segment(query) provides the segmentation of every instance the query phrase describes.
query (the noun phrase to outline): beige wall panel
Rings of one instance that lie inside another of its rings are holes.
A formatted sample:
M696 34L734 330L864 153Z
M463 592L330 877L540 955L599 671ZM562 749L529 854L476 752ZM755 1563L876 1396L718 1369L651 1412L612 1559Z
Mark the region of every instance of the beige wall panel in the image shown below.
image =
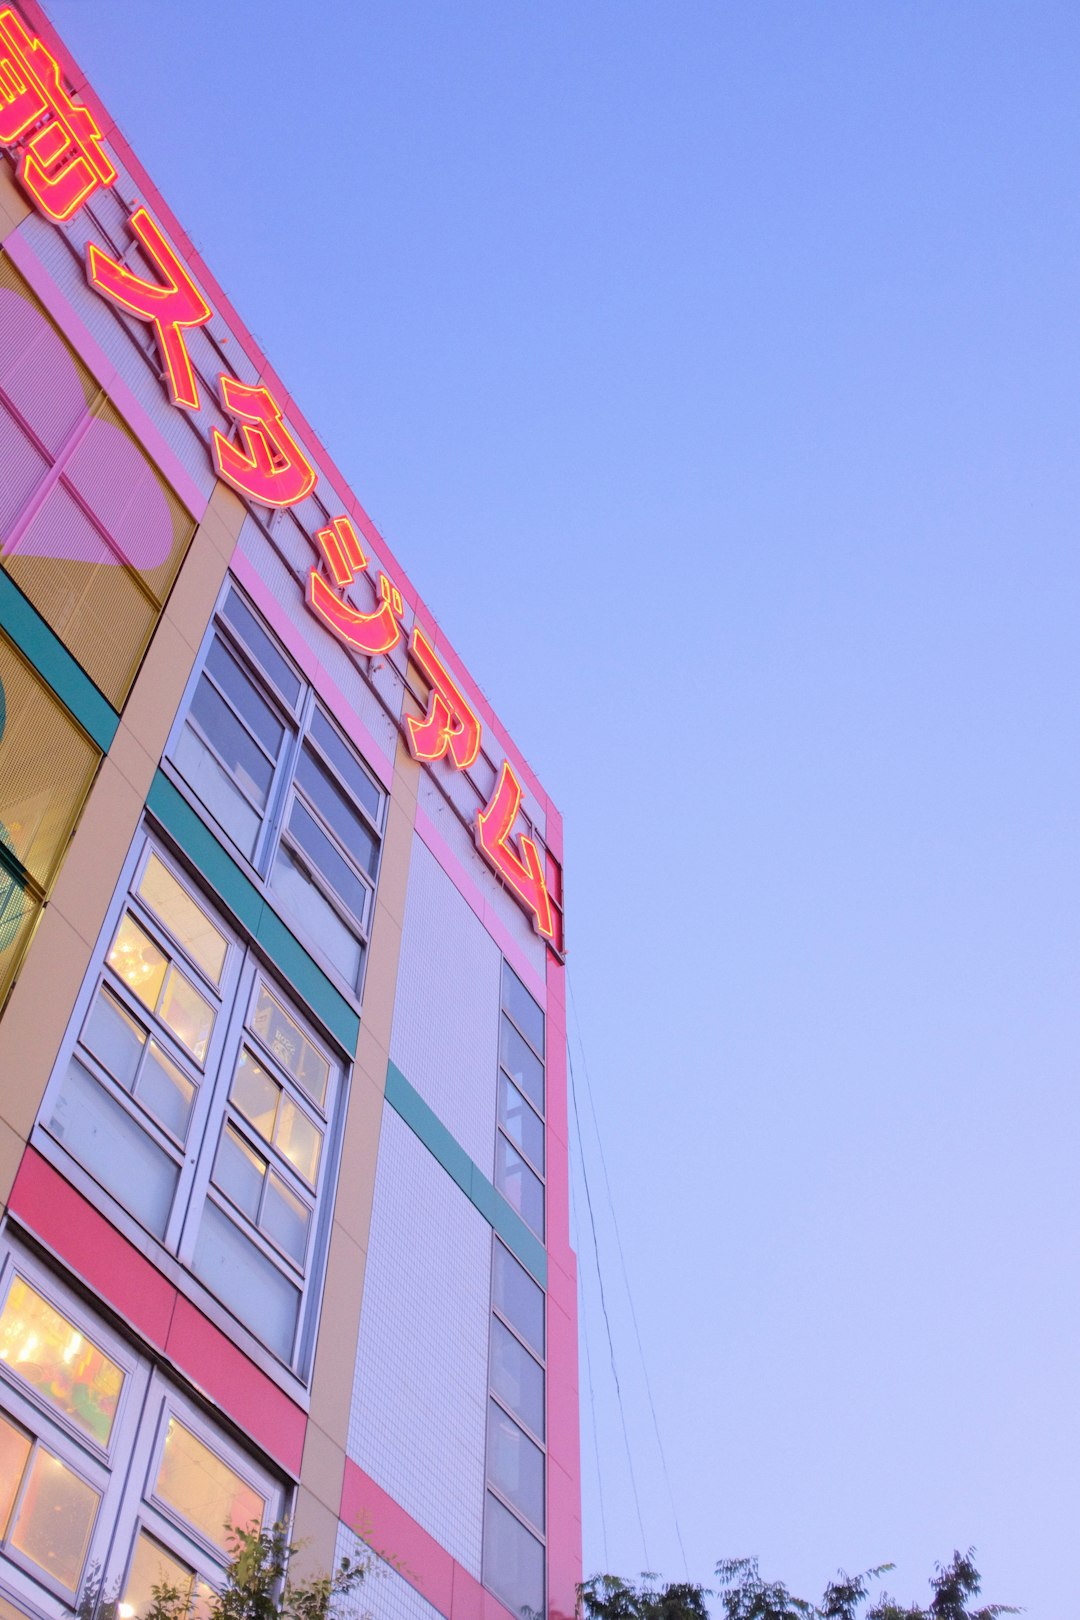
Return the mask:
M0 1209L5 1204L10 1195L11 1190L25 1147L24 1138L4 1122L0 1120Z
M145 792L140 794L108 756L103 762L85 806L76 833L59 874L47 910L59 912L92 950L97 938L141 814ZM36 941L31 952L40 948Z
M327 1569L333 1560L356 1351L386 1073L416 801L416 765L399 751L384 841L365 990L363 1014L342 1151L342 1170L338 1185L312 1386L308 1439L303 1460L296 1521L298 1534L309 1536L307 1555L313 1569Z
M0 159L0 241L22 222L31 213L31 206L14 179L10 159L6 158Z
M0 1118L25 1140L30 1133L71 1012L90 959L91 946L52 905L47 904L0 1023Z

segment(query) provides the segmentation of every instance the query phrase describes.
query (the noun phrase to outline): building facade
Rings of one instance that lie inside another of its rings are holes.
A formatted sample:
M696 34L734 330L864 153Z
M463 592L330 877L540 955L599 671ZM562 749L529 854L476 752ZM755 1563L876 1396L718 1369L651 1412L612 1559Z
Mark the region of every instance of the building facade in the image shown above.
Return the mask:
M381 1554L355 1605L382 1620L490 1620L525 1612L570 1617L581 1560L575 1261L569 1244L561 818L34 0L0 8L0 991L0 1620L69 1614L94 1582L135 1620L162 1579L189 1589L196 1612L228 1565L226 1525L288 1521L310 1572L371 1546Z

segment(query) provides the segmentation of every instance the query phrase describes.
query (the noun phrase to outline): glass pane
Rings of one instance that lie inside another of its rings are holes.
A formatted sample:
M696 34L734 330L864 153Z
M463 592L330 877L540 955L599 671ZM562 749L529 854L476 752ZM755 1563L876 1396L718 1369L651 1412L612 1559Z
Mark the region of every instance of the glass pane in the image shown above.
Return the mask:
M280 1153L287 1159L311 1187L315 1185L322 1141L322 1134L296 1104L287 1096L283 1098L276 1139L276 1145Z
M544 1612L544 1548L497 1499L488 1493L486 1497L483 1571L485 1584L515 1613L527 1620Z
M542 1173L545 1166L545 1143L543 1122L504 1074L500 1074L499 1097L499 1121L508 1134L521 1149L528 1160Z
M321 711L316 709L312 719L311 734L356 798L365 808L373 820L378 820L382 799L382 792L360 764Z
M289 823L290 831L333 890L345 903L361 923L365 917L369 890L355 873L301 802L297 799L293 805Z
M190 712L221 762L246 794L260 808L265 807L274 767L215 688L204 676L199 683L192 700Z
M170 969L166 986L158 1011L160 1019L201 1065L205 1058L207 1046L214 1022L214 1009L174 964Z
M544 1106L544 1071L543 1066L509 1019L504 1014L500 1021L500 1061L511 1077L520 1088L542 1112Z
M241 852L250 857L254 849L261 821L260 816L211 753L202 740L190 726L184 727L173 755L174 761L186 781Z
M109 991L102 986L97 993L82 1037L85 1044L121 1085L130 1090L146 1038L145 1032Z
M48 1123L48 1130L86 1170L159 1239L164 1236L179 1171L176 1165L150 1138L145 1131L77 1061L72 1061Z
M509 1408L539 1437L544 1438L545 1389L543 1369L499 1320L492 1317L490 1380L492 1389Z
M226 939L197 902L155 855L151 855L138 888L139 895L193 960L215 984L219 984L227 949Z
M324 1105L329 1075L329 1063L264 985L260 984L253 1022L254 1030L268 1050L316 1103Z
M276 761L284 735L284 727L248 676L220 640L215 640L208 655L207 667L229 703L243 719L271 758Z
M241 1052L229 1099L267 1142L273 1141L279 1101L282 1088L245 1047Z
M28 1482L19 1506L10 1544L69 1591L74 1592L78 1585L100 1497L98 1493L57 1458L39 1445L31 1462Z
M332 963L345 981L353 986L357 983L362 959L362 946L314 885L300 869L287 849L283 845L279 850L272 873L271 885L294 917L300 929L326 959Z
M137 1088L138 1099L166 1130L181 1142L185 1141L193 1102L197 1088L189 1078L163 1051L156 1041L151 1041L150 1048Z
M156 1005L168 963L166 956L151 940L130 914L125 914L107 958L108 964L120 978L148 1008L153 1009Z
M316 761L313 755L306 750L302 753L297 769L297 782L356 862L370 875L374 874L378 844L367 824L349 803L338 787Z
M194 1269L212 1291L253 1331L259 1339L284 1360L290 1360L299 1306L299 1292L273 1263L255 1247L223 1212L207 1202L193 1261Z
M502 1244L494 1243L493 1289L493 1303L519 1335L540 1354L544 1355L544 1315L545 1299L543 1291Z
M31 1439L10 1423L0 1413L0 1540L6 1535L9 1517L31 1448Z
M156 1495L223 1552L227 1552L227 1527L247 1528L261 1526L266 1506L265 1499L208 1447L175 1418L171 1416L154 1490Z
M495 1159L495 1184L530 1228L543 1240L544 1232L544 1192L543 1185L503 1134L499 1131L497 1135Z
M289 703L290 707L295 708L300 692L300 682L284 658L243 601L235 592L230 592L224 608L224 616L237 631L262 668Z
M154 1586L170 1586L189 1599L195 1595L190 1611L192 1620L207 1620L214 1593L205 1581L197 1580L195 1571L175 1558L144 1531L139 1531L129 1574L118 1613L119 1620L140 1620L152 1606Z
M490 1482L540 1530L544 1528L544 1457L540 1450L494 1400L489 1400L487 1471Z
M120 1368L22 1279L15 1276L0 1318L0 1361L31 1385L48 1403L99 1444L107 1447L125 1375Z
M214 1182L254 1224L257 1220L263 1180L267 1163L253 1152L242 1139L230 1126L226 1126L223 1132L214 1167Z
M282 1250L303 1267L306 1255L310 1210L288 1187L281 1177L271 1171L264 1201L260 1227Z
M544 1056L544 1012L509 965L504 960L502 990L503 1006L540 1056Z

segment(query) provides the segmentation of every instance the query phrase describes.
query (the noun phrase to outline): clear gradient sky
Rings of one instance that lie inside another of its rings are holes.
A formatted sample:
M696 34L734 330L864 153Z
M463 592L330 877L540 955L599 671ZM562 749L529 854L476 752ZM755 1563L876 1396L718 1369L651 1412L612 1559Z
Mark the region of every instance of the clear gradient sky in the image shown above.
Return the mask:
M933 1560L974 1542L990 1599L1024 1603L1032 1620L1074 1616L1080 1494L1080 1139L1077 862L1080 447L1080 9L1073 0L613 0L48 0L52 15L170 201L566 815L571 983L690 1574L707 1579L718 1556L757 1551L768 1571L815 1593L835 1568L895 1559L897 1596L922 1596ZM591 1260L581 1241L593 1401L583 1363L586 1568L644 1566ZM674 1577L682 1571L590 1125L585 1144L650 1565Z

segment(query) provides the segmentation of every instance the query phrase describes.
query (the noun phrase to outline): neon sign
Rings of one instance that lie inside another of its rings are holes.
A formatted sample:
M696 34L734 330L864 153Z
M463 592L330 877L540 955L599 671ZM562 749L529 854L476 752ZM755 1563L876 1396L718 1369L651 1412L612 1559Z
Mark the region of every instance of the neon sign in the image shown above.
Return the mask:
M58 224L68 221L97 190L112 187L118 176L103 150L103 137L88 108L72 102L57 63L39 38L31 36L11 9L0 10L0 145L14 149L17 179L41 213ZM152 324L162 364L162 379L172 405L188 411L201 408L197 382L184 334L212 319L212 311L187 268L144 205L136 205L127 223L159 279L147 281L92 242L86 248L86 275L92 289L135 319ZM222 371L215 381L222 407L237 427L234 439L212 428L210 452L215 474L247 500L274 510L296 506L313 492L319 475L284 422L283 412L271 391ZM378 606L365 613L343 595L369 566L351 521L340 515L312 537L329 579L315 563L306 578L305 598L310 611L344 645L371 658L390 652L402 639L403 600L396 586L382 573L374 583ZM523 798L521 782L504 758L489 802L476 814L473 831L477 849L531 918L536 932L549 943L556 943L556 921L538 846L526 833L513 833ZM424 718L405 717L407 741L413 759L427 766L445 758L453 769L468 770L481 754L482 728L476 713L419 626L414 624L408 654L430 687Z

